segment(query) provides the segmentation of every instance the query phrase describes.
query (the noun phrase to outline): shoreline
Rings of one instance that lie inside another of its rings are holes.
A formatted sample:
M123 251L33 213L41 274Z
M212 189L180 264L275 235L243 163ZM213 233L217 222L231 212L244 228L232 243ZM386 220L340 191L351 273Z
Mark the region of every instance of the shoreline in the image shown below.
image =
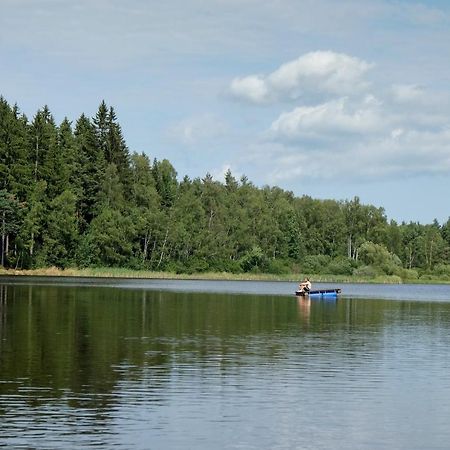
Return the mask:
M450 280L423 278L403 280L397 276L381 276L373 278L367 278L352 276L302 274L253 274L249 273L237 274L223 272L186 274L178 274L171 272L157 272L140 270L109 268L93 268L79 269L75 268L61 269L52 267L48 268L20 270L0 268L0 276L21 277L21 276L38 277L58 277L113 278L144 279L205 280L242 281L281 281L297 283L306 276L319 283L353 283L357 284L361 283L380 284L450 284Z

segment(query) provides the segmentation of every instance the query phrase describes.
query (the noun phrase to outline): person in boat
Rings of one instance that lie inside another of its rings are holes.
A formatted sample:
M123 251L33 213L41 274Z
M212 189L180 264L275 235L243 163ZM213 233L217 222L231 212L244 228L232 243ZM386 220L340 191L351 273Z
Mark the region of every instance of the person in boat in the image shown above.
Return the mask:
M312 285L308 277L306 277L303 282L300 283L298 289L300 292L305 293L309 293L311 289Z

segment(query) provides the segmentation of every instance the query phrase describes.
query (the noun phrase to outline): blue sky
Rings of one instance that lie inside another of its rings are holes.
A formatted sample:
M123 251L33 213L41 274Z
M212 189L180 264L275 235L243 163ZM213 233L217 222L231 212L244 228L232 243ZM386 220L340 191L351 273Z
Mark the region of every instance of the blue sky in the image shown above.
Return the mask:
M170 160L181 178L187 174L192 178L210 173L220 180L228 167L237 178L244 174L258 186L272 185L317 198L348 199L358 195L362 202L384 207L389 220L430 222L435 218L443 224L450 214L450 1L327 0L126 0L0 0L0 93L11 103L17 103L30 119L42 105L48 105L58 123L66 116L74 122L83 112L93 117L102 98L115 108L130 150Z

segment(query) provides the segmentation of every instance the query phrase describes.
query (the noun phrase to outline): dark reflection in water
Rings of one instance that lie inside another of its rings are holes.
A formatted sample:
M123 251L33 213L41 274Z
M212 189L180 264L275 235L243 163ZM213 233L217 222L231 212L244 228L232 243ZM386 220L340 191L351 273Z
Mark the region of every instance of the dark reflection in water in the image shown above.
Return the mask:
M168 449L255 448L372 449L376 448L417 449L447 448L450 441L450 303L373 300L353 298L336 301L312 301L281 296L166 292L85 286L0 285L0 444L9 448L117 448Z

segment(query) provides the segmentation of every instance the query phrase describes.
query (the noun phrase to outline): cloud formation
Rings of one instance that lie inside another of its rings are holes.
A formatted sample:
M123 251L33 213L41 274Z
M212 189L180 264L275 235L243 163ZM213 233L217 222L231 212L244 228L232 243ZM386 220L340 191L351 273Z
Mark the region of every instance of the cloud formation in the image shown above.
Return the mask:
M355 105L351 105L347 98L341 98L332 101L314 106L304 106L298 107L291 111L286 113L282 113L272 124L270 128L271 136L275 139L286 139L292 141L300 140L307 136L309 137L314 136L318 138L330 135L350 135L352 134L363 135L376 132L384 128L386 124L380 114L378 105L370 98L365 102Z
M345 95L363 91L369 84L363 77L372 65L355 57L330 51L316 51L307 53L294 60L281 65L278 69L266 76L262 75L252 75L234 79L231 83L230 92L236 98L259 104L268 103L281 100L295 100L312 94Z
M425 92L423 88L417 85L411 84L402 84L400 85L393 85L391 88L394 100L400 103L417 102L425 97Z
M444 175L450 173L450 129L434 133L409 130L396 129L393 133L376 139L369 139L365 141L356 141L351 145L347 142L342 141L331 147L295 145L285 145L275 142L262 143L255 153L255 161L258 161L258 153L271 154L270 165L266 167L269 183L274 184L283 184L292 179L314 180L323 182L342 178L348 180L380 180L393 177L402 179L412 176L435 175Z
M276 116L272 120L270 126L262 133L263 139L253 150L255 161L264 161L263 154L269 154L270 166L265 168L270 184L290 180L307 173L309 177L323 178L334 177L344 173L351 178L372 178L450 173L450 123L448 107L444 101L439 101L436 94L419 85L410 83L387 85L380 83L371 83L367 77L369 71L374 65L349 55L327 51L318 51L308 53L282 65L269 75L250 75L232 80L229 88L235 97L254 104L297 105L281 113L277 113L275 108L271 109Z

